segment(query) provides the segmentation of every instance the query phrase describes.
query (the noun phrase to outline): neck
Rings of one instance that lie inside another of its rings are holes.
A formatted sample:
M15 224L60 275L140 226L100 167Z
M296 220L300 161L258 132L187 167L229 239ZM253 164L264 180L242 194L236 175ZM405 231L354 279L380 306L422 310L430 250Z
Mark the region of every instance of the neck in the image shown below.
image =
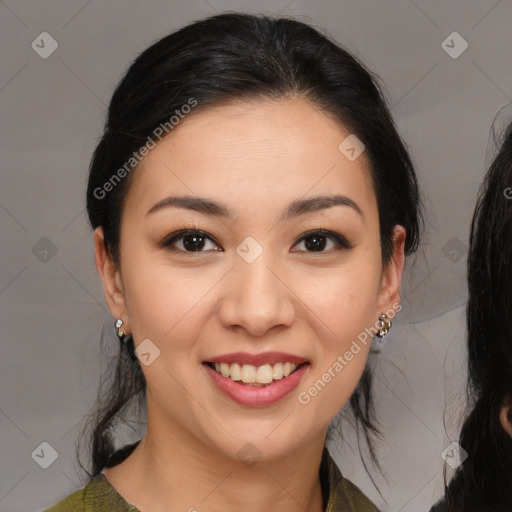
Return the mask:
M148 427L145 435L131 455L120 464L104 471L105 476L124 499L138 508L141 512L175 510L220 512L244 510L244 512L261 512L269 510L276 512L324 512L319 471L325 439L323 433L303 446L293 448L277 458L267 459L255 448L244 447L250 455L251 449L259 460L253 464L237 459L238 448L233 456L214 450L190 435L175 429L153 428L148 416Z

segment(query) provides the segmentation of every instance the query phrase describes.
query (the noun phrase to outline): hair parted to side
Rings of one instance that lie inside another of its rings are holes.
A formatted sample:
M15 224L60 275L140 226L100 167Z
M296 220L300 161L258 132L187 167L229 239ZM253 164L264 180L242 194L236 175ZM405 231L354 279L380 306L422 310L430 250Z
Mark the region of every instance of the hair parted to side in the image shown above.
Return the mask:
M192 98L198 103L190 115L195 115L203 109L233 101L279 99L292 95L307 100L345 126L363 142L371 167L371 174L379 211L382 257L385 265L393 254L393 227L399 223L406 229L405 254L410 255L418 247L421 221L421 207L416 177L409 154L395 127L376 80L359 62L339 45L308 25L291 19L235 13L224 13L195 22L158 40L135 59L115 90L110 103L104 133L92 157L87 193L87 211L92 228L103 226L106 247L116 264L120 266L119 241L121 212L125 196L136 169L101 198L97 192L130 158L154 131ZM144 401L146 384L138 361L131 361L125 349L121 349L114 364L115 372L107 388L99 392L97 406L90 420L93 430L91 436L92 478L108 465L114 465L130 454L136 443L115 454L110 428L134 400ZM350 401L350 406L367 439L372 457L376 461L370 432L378 433L372 416L371 373L366 370ZM133 342L125 345L133 352Z
M445 490L445 505L450 512L512 511L512 440L500 424L500 411L505 400L512 395L512 123L504 133L500 150L489 168L480 189L471 225L470 243L467 267L469 296L466 309L468 362L468 382L467 389L470 411L462 426L459 443L468 455Z

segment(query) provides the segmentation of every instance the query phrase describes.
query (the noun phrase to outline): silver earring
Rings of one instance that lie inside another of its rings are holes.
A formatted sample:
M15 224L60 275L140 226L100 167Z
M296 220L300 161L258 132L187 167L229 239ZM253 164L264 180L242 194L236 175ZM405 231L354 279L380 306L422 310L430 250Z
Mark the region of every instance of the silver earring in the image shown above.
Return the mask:
M122 341L125 333L124 332L121 328L123 324L123 323L122 319L118 318L115 324L115 332L117 337Z
M379 316L380 330L375 334L379 337L382 338L387 335L389 331L392 326L392 322L391 321L386 314L383 314Z

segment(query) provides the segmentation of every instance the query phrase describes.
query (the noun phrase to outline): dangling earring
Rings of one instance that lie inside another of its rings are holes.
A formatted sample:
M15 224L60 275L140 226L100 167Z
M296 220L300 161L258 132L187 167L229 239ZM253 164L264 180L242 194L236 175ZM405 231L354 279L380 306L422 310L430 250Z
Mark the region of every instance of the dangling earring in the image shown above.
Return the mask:
M122 319L118 318L115 324L115 332L117 337L122 341L123 341L124 335L125 334L123 330L121 328L123 324L123 323Z
M119 317L115 324L115 332L117 337L118 337L121 344L121 349L128 351L129 356L132 361L137 361L138 359L135 352L132 335L130 334L126 335L122 329L123 321Z
M382 338L387 335L392 325L391 321L386 314L383 314L379 316L380 330L375 334L379 337Z

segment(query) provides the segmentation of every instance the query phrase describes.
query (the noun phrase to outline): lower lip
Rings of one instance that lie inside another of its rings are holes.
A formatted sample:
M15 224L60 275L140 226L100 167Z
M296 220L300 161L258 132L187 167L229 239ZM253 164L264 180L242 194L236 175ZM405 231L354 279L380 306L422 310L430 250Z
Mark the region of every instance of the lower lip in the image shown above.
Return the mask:
M225 377L205 363L202 364L210 376L215 385L225 394L234 401L242 405L257 407L258 406L267 406L277 402L292 392L298 385L304 375L308 370L310 365L305 363L290 375L265 386L259 387L240 384L228 377Z

